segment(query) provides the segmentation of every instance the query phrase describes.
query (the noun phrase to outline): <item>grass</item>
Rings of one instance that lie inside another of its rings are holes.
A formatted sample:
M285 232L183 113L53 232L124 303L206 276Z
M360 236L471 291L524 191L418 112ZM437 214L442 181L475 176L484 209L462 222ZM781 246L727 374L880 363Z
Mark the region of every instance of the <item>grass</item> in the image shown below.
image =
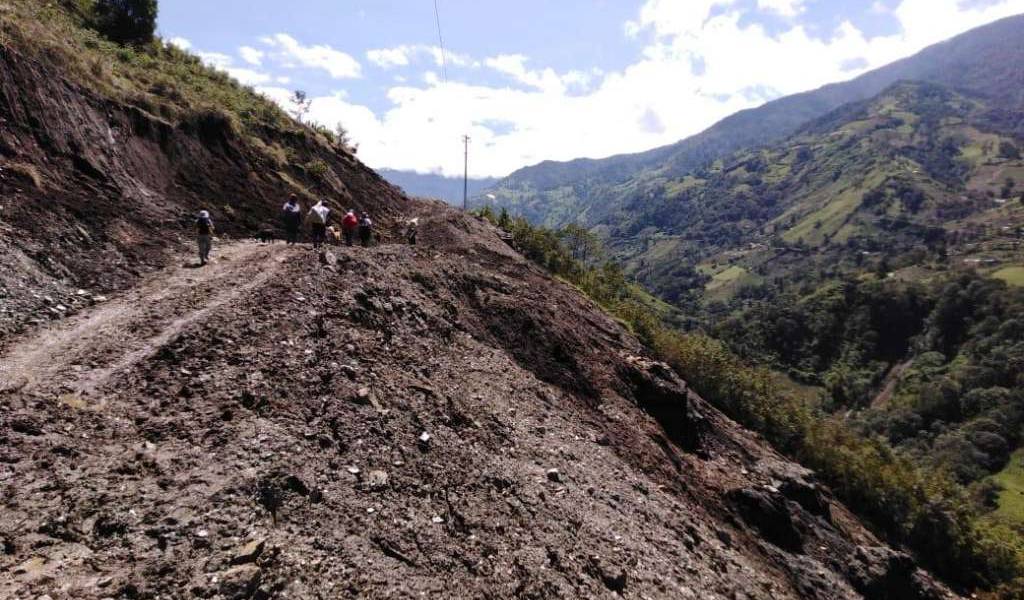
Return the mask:
M1020 448L1013 453L1009 462L1003 470L991 477L1003 488L999 495L997 509L987 516L994 520L1009 523L1024 524L1024 448Z
M34 165L23 163L11 163L4 166L7 170L19 176L24 179L31 181L34 187L40 190L44 189L44 182L38 170Z
M1024 266L1009 266L995 272L992 276L1002 280L1013 286L1024 287Z
M0 41L22 53L42 61L58 63L66 70L69 78L119 102L133 105L153 115L174 123L180 123L214 107L228 112L248 130L255 133L267 127L279 130L306 131L275 104L249 87L242 85L223 72L206 65L196 56L156 39L150 44L136 48L121 47L85 26L80 16L62 8L57 4L23 0L5 0L6 10L0 11Z
M816 246L823 242L826 234L831 235L840 230L860 205L863 191L851 187L841 192L835 197L825 203L820 209L813 212L784 234L783 238L789 242L795 242L801 239L810 244Z

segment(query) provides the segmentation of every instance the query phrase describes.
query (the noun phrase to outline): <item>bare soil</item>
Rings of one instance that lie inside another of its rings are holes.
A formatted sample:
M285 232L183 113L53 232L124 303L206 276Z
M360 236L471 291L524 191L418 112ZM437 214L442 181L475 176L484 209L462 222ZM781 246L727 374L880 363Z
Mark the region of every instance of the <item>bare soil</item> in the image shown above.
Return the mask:
M0 398L0 481L2 488L0 597L100 598L401 597L530 598L622 597L635 598L942 598L948 594L913 566L913 560L878 543L800 467L787 462L700 401L665 366L650 360L632 336L568 287L553 282L506 248L484 225L447 212L422 225L426 245L332 249L326 265L308 248L246 243L221 247L213 265L201 270L175 266L154 274L126 293L10 342L2 361L10 378Z

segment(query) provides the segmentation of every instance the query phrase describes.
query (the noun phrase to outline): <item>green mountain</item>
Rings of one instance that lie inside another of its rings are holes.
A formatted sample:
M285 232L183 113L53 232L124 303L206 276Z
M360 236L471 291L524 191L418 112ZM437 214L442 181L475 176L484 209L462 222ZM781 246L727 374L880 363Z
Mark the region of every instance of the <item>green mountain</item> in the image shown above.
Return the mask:
M798 277L805 281L811 268L862 268L885 257L900 264L918 264L921 252L947 260L1012 261L1014 252L1000 252L986 242L1013 233L1024 222L1015 187L1024 175L1016 140L1005 133L1005 114L980 97L962 95L934 84L898 83L871 100L847 105L807 125L784 143L735 154L685 176L645 180L610 220L616 224L601 226L617 256L637 278L671 302L727 300L745 286L760 284L771 278Z
M422 174L410 171L405 171L390 169L377 169L378 174L390 183L401 188L408 194L412 196L427 198L436 198L456 206L462 206L464 187L463 177L449 177L433 174ZM499 182L498 178L470 178L468 182L468 192L471 197L478 195Z
M1015 16L971 31L945 42L928 48L916 55L863 75L850 81L826 86L820 89L775 100L755 109L740 112L723 120L701 133L672 145L637 154L623 155L598 160L584 159L563 163L549 161L516 171L489 191L498 197L498 204L537 223L558 227L572 222L593 226L606 220L638 193L645 182L666 177L678 177L739 150L779 141L793 134L808 121L820 117L845 104L869 99L900 80L927 81L970 92L1005 108L1020 107L1024 101L1024 71L1019 66L1024 55L1024 16ZM1014 131L1021 131L1022 123L1013 123Z

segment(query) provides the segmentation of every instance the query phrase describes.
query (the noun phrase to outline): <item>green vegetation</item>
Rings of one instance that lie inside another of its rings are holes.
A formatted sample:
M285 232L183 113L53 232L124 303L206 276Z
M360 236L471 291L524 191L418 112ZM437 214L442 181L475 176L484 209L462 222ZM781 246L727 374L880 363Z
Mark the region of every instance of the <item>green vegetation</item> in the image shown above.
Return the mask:
M999 270L993 273L993 277L1000 279L1011 285L1015 286L1024 287L1024 266L1011 266Z
M989 524L965 487L944 466L911 460L865 423L834 417L778 386L779 377L767 367L752 367L724 343L702 333L683 333L672 327L644 301L642 290L630 284L612 264L582 264L562 242L567 236L485 208L478 214L512 233L514 244L530 259L577 286L608 311L628 324L639 337L704 397L740 423L763 434L776 448L817 471L843 501L892 541L912 547L926 565L955 585L997 591L1011 597L1018 580L1024 577L1024 552L1016 535L1006 527ZM938 298L922 298L918 290L909 288L891 298L891 291L873 287L890 284L868 282L862 291L853 283L820 292L797 304L794 314L768 322L798 328L789 334L774 331L753 343L788 342L786 335L796 335L792 348L776 348L779 361L796 360L813 373L845 360L857 368L873 361L855 361L853 357L902 356L912 339L924 333L929 348L941 348L959 357L955 363L941 358L938 362L964 376L982 377L996 384L1017 375L1011 371L1024 363L1009 359L1018 366L983 373L969 366L979 362L997 370L988 357L1018 351L1024 360L1024 346L1013 348L1011 339L1022 339L1017 328L996 326L992 311L1017 309L1003 304L1006 286L990 286L991 281L971 277L949 284ZM995 434L988 425L999 411L1022 405L1020 394L991 389L983 393L970 392L955 401L970 418L954 431L985 448ZM926 391L908 382L902 393L928 406L936 398L929 375ZM926 301L932 306L925 323L900 322ZM919 374L936 360L926 354L917 370L908 370L907 381L921 381ZM838 344L833 362L815 360L823 347ZM974 322L991 334L983 342L976 342L981 333L962 323ZM1020 429L1017 413L1000 432ZM872 325L877 327L874 338L858 328ZM854 343L862 338L875 340L870 348Z
M1011 457L1004 469L994 475L990 480L995 483L994 491L998 494L996 502L997 508L993 510L990 516L993 520L1005 522L1018 526L1024 526L1024 449L1018 449Z
M269 99L233 79L226 73L206 65L196 56L154 37L151 32L157 9L156 0L59 0L52 2L38 2L34 0L7 0L0 14L0 44L36 59L58 64L70 78L104 96L129 105L176 125L201 125L217 122L260 142L256 145L270 150L274 159L274 141L287 138L310 139L331 149L355 150L347 136L338 137L339 129L312 124L304 127Z
M90 23L94 28L113 42L124 45L133 44L146 44L152 42L155 30L158 9L156 0L96 0L91 8Z

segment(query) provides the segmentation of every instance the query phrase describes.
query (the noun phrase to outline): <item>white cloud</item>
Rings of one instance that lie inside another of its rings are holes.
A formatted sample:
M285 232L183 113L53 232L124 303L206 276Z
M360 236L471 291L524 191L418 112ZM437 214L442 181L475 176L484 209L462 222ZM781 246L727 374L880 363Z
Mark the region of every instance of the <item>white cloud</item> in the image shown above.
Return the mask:
M167 44L175 46L183 50L189 50L192 46L191 41L183 37L177 36L171 38L167 40Z
M262 61L265 54L264 52L250 46L243 46L239 48L239 54L244 61L253 66L262 66Z
M795 19L779 34L743 19L747 5L731 0L648 0L625 29L644 46L633 65L607 73L585 68L560 74L519 54L502 54L485 59L481 65L508 78L515 86L472 85L452 77L444 84L435 70L423 73L421 79L397 79L387 94L389 108L376 113L339 93L314 98L309 118L329 126L341 122L360 145L360 156L371 165L455 175L462 172L461 134L471 135L470 172L475 175L503 175L524 165L548 159L563 160L638 151L680 140L739 110L754 107L775 96L795 93L849 78L915 52L928 45L996 19L1024 11L1024 0L991 0L982 5L963 5L960 0L903 0L890 11L902 26L900 33L871 38L846 21L825 39L812 35ZM411 65L429 54L410 46L382 50L367 59L382 68ZM263 90L286 107L290 91L280 87Z
M248 68L238 67L234 65L234 57L223 53L198 51L196 54L205 64L213 68L223 71L244 85L252 85L254 86L269 83L272 79L270 75L264 72Z
M327 71L333 79L361 78L361 64L350 55L326 45L305 46L288 34L279 33L260 39L264 44L275 50L277 60L282 66L291 68L302 67L320 69Z
M223 70L229 67L233 62L233 58L227 54L216 52L211 52L197 51L196 54L205 64L211 67Z
M401 45L394 48L374 49L367 51L366 56L369 61L380 68L387 69L408 66L422 58L430 58L436 66L442 66L442 64L458 66L479 66L469 56L448 50L442 51L441 47L426 45Z
M805 0L757 0L757 6L762 10L775 13L785 17L794 17L804 12L806 8L805 4Z

